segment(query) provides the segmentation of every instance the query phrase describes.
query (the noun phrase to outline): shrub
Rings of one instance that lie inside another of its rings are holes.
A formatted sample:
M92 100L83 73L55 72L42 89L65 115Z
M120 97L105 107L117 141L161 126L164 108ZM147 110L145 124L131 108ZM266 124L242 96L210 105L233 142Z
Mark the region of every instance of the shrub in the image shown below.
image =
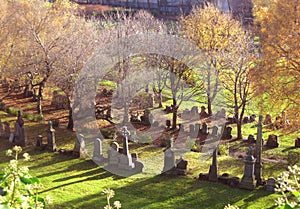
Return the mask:
M7 150L7 156L13 156L13 158L6 167L2 173L0 173L0 183L1 187L0 196L0 208L34 208L36 209L45 208L46 204L45 199L44 199L38 195L38 191L42 186L39 179L30 175L28 167L24 166L21 166L21 162L19 160L19 156L22 151L22 147L16 146L11 150ZM25 161L30 159L29 153L24 153L23 156Z
M279 208L284 209L300 208L300 168L296 165L292 166L288 166L288 171L281 173L277 180L276 188L275 191L281 193L282 197L281 197L276 200L276 204Z

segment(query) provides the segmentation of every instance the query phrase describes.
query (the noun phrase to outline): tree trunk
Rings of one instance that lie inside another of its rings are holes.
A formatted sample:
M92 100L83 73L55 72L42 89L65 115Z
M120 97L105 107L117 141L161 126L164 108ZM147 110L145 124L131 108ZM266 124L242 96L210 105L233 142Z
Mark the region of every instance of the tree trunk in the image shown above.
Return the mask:
M212 116L212 106L210 97L208 95L208 101L207 105L208 109L208 115L211 116Z
M42 107L43 93L44 85L44 81L42 81L39 85L39 89L37 101L37 110L38 114L42 114Z
M162 108L163 107L162 100L162 91L159 91L158 96L159 102L159 106L157 107Z
M240 120L238 120L237 123L237 139L242 139L243 138L242 135L242 124Z
M73 132L74 125L72 111L71 105L69 105L69 109L68 122L67 128L68 130L72 130Z
M177 103L176 99L173 98L172 113L172 129L176 129L177 123L177 112L178 106L177 108Z

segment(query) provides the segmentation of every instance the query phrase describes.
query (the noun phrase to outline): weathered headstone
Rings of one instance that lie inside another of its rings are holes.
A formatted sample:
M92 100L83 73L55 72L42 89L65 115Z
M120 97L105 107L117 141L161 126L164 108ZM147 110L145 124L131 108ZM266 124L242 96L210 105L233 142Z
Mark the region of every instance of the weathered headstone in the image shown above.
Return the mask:
M118 166L119 162L119 144L117 142L113 142L111 145L111 147L109 151L108 152L108 162L109 166Z
M272 116L270 114L266 114L265 118L263 122L264 125L267 125L272 124Z
M243 119L243 123L249 123L250 121L249 117L247 116L246 115Z
M96 138L94 142L94 150L92 160L98 164L98 165L104 163L105 159L103 156L102 147L102 143L101 139L97 138Z
M47 138L47 149L51 151L56 151L55 133L55 130L52 125L52 121L49 121L48 123Z
M231 127L224 127L222 137L222 139L231 139L232 137L232 133L231 135L232 129Z
M216 147L213 152L212 163L210 166L208 179L210 180L208 181L217 182L218 180L218 172L217 157L217 147Z
M43 136L42 135L38 135L37 138L36 145L37 147L41 147L43 143L42 144L42 140Z
M240 188L245 189L251 190L255 189L256 185L256 182L254 174L254 164L256 160L255 159L252 154L252 149L253 149L250 145L247 156L244 159L245 166L244 171L244 173L241 181L239 185Z
M256 160L255 165L255 171L254 171L256 182L257 180L257 185L261 185L263 184L262 171L262 149L263 145L262 134L262 116L259 116L259 118L257 130L256 150L255 155Z
M251 134L250 134L247 139L247 142L252 144L253 143L257 142L256 141L253 135Z
M279 145L278 140L278 136L274 134L272 134L268 136L268 139L266 145L268 148L277 148Z
M145 167L143 162L139 161L137 153L132 153L131 156L132 156L132 160L134 165L134 173L142 173L144 169L144 167Z
M187 161L182 157L180 157L180 158L176 160L176 174L179 175L186 175L187 171L187 169L188 161Z
M268 179L265 186L266 191L273 192L275 192L276 179L271 177L272 178L268 178Z
M300 137L298 137L295 141L295 148L300 148Z
M128 130L126 126L124 126L122 130L123 140L123 148L122 155L120 155L120 159L119 166L121 169L129 170L134 168L134 164L133 164L131 155L129 154L128 141L128 137L130 136L130 132Z
M159 122L158 121L154 121L153 123L153 127L159 127Z
M171 147L169 147L164 150L164 165L162 173L167 173L173 169L174 169L175 165L175 156L174 152Z

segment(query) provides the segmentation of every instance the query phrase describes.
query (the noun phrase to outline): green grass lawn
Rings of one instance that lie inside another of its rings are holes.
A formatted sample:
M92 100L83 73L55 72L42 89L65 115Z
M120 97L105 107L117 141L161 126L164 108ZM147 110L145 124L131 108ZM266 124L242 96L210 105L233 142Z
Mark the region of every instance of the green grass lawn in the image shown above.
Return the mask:
M241 190L217 183L203 182L197 179L199 174L208 172L211 159L204 161L200 161L199 153L189 152L184 156L188 162L188 175L184 177L170 177L158 175L154 175L150 172L127 178L121 177L110 173L97 165L89 159L80 159L65 155L43 151L34 147L34 143L32 143L24 149L32 156L31 161L24 163L29 166L31 174L40 178L44 186L41 192L42 196L49 196L53 199L53 203L48 207L61 209L66 208L103 208L106 203L106 197L101 193L104 188L110 188L115 190L116 194L113 200L120 200L122 204L122 208L129 209L141 208L148 209L154 208L181 209L204 209L208 208L215 209L221 208L230 203L238 206L241 208L274 208L274 201L279 195L269 193L260 188L254 191ZM264 150L263 157L274 155L274 160L264 162L263 167L263 173L265 180L269 177L276 177L281 172L285 170L288 165L286 159L290 150L298 152L300 149L292 149L293 144L295 137L299 135L299 132L292 133L284 135L279 131L270 131L264 128L264 139L266 139L268 134L275 133L279 135L279 148ZM218 159L219 173L228 173L234 176L242 177L244 166L242 159L231 157L223 153ZM163 148L154 147L151 145L145 145L130 143L130 152L137 152L141 161L147 158L156 156L162 152ZM56 130L56 136L58 148L65 148L71 150L73 147L75 133L60 128ZM27 132L32 140L39 134L43 134L45 140L47 126L45 122L32 122L26 121ZM4 167L10 159L4 155L6 151L10 146L5 139L0 139L0 170ZM225 145L245 151L249 145L243 142L235 141ZM243 129L245 137L251 133L255 135L256 129L255 124L246 124ZM15 116L11 117L3 112L0 112L0 117L5 121L11 121L15 120ZM161 168L154 163L148 165L148 169L153 169L160 173Z

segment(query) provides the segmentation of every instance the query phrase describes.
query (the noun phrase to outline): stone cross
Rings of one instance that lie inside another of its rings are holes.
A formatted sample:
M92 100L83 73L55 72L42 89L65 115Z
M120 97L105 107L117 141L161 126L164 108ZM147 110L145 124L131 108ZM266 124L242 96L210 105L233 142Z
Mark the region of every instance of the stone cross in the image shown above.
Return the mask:
M128 130L126 126L124 126L122 130L123 140L123 153L124 155L128 155L129 154L128 141L128 137L130 136L130 132Z
M56 151L55 133L55 130L52 125L52 121L49 121L48 123L47 138L47 149L51 151Z
M97 138L96 138L94 142L94 150L92 160L98 164L102 164L104 161L104 159L102 149L102 143L101 139Z
M130 136L130 132L128 130L126 126L124 126L122 130L123 140L123 152L121 156L120 154L120 161L119 166L121 169L130 170L134 168L134 164L133 164L131 155L129 154L128 141L128 137Z
M218 147L216 147L213 152L212 162L212 166L211 164L209 171L209 174L208 179L209 177L209 181L217 182L218 180L218 172L217 157L217 151Z
M254 165L256 160L255 159L252 154L252 151L253 149L250 145L247 156L244 159L245 166L244 170L244 174L242 178L241 182L239 185L240 188L245 189L251 190L255 189L256 185L256 182L254 174Z
M262 145L263 147L262 140L262 118L263 118L260 114L259 118L257 130L256 150L256 154L255 156L256 160L255 165L255 170L254 172L256 181L257 180L257 185L262 185L263 182L262 177Z

